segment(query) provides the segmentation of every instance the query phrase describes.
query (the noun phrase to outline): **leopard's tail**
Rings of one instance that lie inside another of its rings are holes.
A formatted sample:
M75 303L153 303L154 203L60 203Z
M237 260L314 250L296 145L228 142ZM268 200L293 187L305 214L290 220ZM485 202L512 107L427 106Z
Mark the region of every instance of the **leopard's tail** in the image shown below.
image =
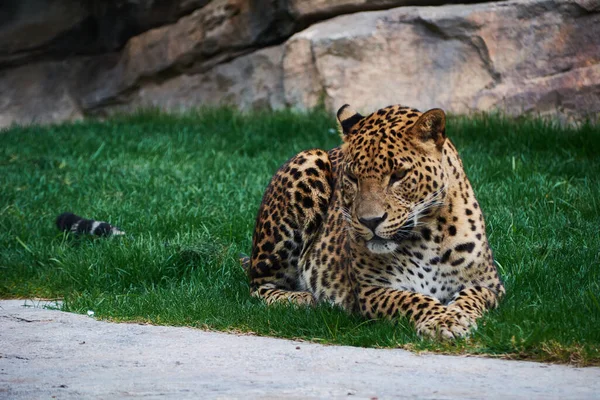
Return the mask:
M239 261L243 270L247 272L249 269L251 264L251 260L250 257L243 253L238 253Z
M70 232L77 234L91 234L99 236L125 235L125 232L114 226L106 222L86 219L69 212L65 212L58 216L56 220L56 224L59 230Z

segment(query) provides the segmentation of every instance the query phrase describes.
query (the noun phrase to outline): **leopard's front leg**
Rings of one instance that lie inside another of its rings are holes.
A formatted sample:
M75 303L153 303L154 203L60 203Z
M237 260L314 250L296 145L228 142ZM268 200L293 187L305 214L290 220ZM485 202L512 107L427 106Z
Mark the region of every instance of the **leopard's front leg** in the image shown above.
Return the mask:
M456 294L448 305L448 310L458 310L467 315L470 320L472 325L476 328L476 320L480 318L486 310L497 308L499 297L505 292L502 286L499 295L487 288L480 286L474 286L462 290Z
M431 337L440 337L449 339L466 335L472 322L461 309L450 309L433 297L414 292L398 290L390 288L371 286L362 286L359 292L359 301L361 313L365 316L372 319L381 317L392 319L400 315L407 317L415 326L419 334Z
M271 180L264 195L257 218L253 238L252 253L249 259L242 259L249 276L252 296L264 299L267 304L279 303L305 305L313 305L316 301L313 293L305 290L305 285L301 281L299 267L300 256L318 233L325 218L332 191L332 168L328 153L317 149L302 152L293 157L278 170Z

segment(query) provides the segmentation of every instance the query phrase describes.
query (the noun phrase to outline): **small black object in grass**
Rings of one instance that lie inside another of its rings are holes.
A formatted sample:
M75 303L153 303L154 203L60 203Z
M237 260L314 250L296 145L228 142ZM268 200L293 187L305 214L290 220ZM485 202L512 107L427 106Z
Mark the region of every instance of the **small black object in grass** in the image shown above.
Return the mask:
M56 223L58 229L78 234L92 234L100 236L124 235L125 232L114 226L106 222L93 220L89 219L85 219L72 213L66 212L58 216Z

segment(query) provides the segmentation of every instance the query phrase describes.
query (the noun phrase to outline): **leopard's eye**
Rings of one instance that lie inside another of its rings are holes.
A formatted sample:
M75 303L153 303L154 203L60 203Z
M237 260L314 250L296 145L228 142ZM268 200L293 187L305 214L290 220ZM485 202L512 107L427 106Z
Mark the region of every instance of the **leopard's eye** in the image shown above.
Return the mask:
M400 181L408 175L409 169L402 169L404 170L399 170L395 172L390 176L389 185L393 185L395 183Z

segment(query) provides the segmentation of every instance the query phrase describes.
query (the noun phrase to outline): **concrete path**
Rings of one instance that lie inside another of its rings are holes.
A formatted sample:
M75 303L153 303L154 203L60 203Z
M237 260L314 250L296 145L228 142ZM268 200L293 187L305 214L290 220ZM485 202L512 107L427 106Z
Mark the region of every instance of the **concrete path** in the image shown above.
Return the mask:
M576 368L535 363L449 356L417 355L401 350L387 350L318 345L286 340L208 332L195 329L100 322L85 316L44 309L29 300L0 301L0 399L115 399L119 398L202 399L301 399L324 398L371 399L375 398L460 399L600 399L600 368Z

